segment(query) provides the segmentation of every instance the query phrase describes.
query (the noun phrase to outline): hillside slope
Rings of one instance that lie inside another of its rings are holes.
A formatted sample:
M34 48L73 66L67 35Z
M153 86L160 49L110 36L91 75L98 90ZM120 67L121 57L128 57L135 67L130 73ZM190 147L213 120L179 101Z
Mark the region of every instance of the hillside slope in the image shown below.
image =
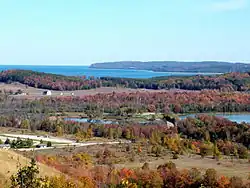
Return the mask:
M147 62L133 61L122 61L120 62L113 62L95 63L90 66L90 68L109 69L125 69L146 70L164 72L194 72L215 73L242 72L246 72L250 70L250 64L238 63L221 62L215 61L192 62L168 61L151 61Z
M0 149L0 179L1 183L4 180L8 180L9 177L17 172L17 164L20 163L22 167L23 166L30 163L30 159L26 158L23 156L12 151L8 150L4 150ZM38 166L40 171L40 175L43 176L50 176L59 175L60 173L60 172L43 164L40 164L39 162Z

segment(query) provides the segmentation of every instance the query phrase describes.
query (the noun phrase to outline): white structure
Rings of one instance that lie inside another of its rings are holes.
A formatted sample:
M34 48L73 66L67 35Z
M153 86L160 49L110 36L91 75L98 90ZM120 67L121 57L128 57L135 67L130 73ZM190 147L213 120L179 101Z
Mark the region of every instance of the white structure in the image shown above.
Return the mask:
M50 90L47 90L43 92L43 95L51 96L52 94Z
M72 96L76 95L72 92L71 95Z
M61 91L60 95L63 96L63 93Z

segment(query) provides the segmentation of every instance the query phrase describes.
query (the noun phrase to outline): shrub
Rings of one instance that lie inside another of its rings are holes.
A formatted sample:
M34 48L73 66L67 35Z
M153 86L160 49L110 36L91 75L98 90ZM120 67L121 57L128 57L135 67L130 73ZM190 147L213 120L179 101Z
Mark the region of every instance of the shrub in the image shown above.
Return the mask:
M147 162L143 164L142 169L143 170L149 170L149 164Z
M202 144L200 147L200 154L202 158L203 158L208 155L212 153L212 150L210 146L206 144Z
M179 156L175 151L173 154L173 159L178 159L179 157Z
M215 169L207 169L204 176L203 180L203 184L205 187L216 188L218 187L217 176L217 171L216 173Z
M231 178L230 181L230 187L233 188L242 188L243 186L243 182L241 178L239 177L235 177L235 176Z
M157 158L158 157L159 157L161 153L162 149L163 148L159 145L155 145L154 147L153 145L151 152L155 154Z
M47 147L52 147L52 145L51 141L48 141L47 143Z
M241 145L240 145L238 149L238 152L239 158L243 159L247 159L248 157L248 149L245 147Z
M221 157L221 153L218 148L216 142L213 147L213 158L217 160L219 160Z
M139 186L137 187L144 187L161 188L163 185L163 181L159 173L155 171L151 171L150 170L146 171L138 171L136 175L137 175L137 183Z
M11 142L8 137L4 143L5 144L11 144Z

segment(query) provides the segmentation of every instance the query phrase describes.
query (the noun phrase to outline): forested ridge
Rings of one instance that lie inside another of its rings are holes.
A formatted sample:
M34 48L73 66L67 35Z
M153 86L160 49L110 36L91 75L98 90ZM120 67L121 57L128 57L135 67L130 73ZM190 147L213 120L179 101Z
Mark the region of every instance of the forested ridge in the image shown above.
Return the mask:
M158 92L117 93L101 94L78 97L69 97L65 96L55 97L46 97L34 100L13 98L6 100L4 95L2 96L0 105L2 113L9 113L13 111L13 108L17 113L38 112L83 112L87 110L91 110L92 115L97 115L101 112L109 113L116 116L131 114L135 113L148 112L167 113L171 112L176 113L191 113L214 112L250 112L250 94L237 92L231 93L225 93L209 90L205 90L203 91L175 92L174 91Z
M60 109L73 109L77 111L88 105L92 106L92 109L104 109L105 112L110 112L116 115L127 114L137 112L161 112L166 113L170 112L179 113L202 112L250 112L250 94L237 92L235 93L223 93L215 91L206 90L197 92L196 91L190 92L176 92L172 91L166 92L159 92L155 93L151 92L123 93L100 94L81 97L58 97L57 99L45 98L40 100L49 105L47 106L54 106Z
M208 76L196 75L198 76L174 77L157 77L149 79L140 79L122 78L102 77L101 80L109 81L108 83L111 85L119 85L130 88L135 88L156 89L170 89L174 88L176 89L193 90L212 89L216 89L224 91L250 91L250 72L246 73L231 73L218 75Z
M250 72L244 73L231 73L219 75L205 76L200 75L194 76L184 77L158 77L146 79L119 78L111 77L102 77L98 78L82 76L67 76L45 73L38 72L26 70L8 70L0 73L0 81L6 83L15 82L19 82L26 85L38 88L57 90L76 90L96 88L104 86L105 87L116 87L135 88L156 89L154 90L163 89L176 89L191 90L214 89L224 91L250 91Z
M146 70L162 72L203 72L218 73L239 72L245 72L250 70L250 66L249 64L239 63L232 63L226 62L212 61L192 62L170 61L150 61L146 62L136 61L122 61L118 62L113 62L95 63L90 66L91 68L110 69L125 69Z
M57 90L74 90L87 89L99 87L101 86L101 84L100 80L96 79L92 78L94 77L87 78L84 76L79 77L73 76L67 76L48 73L39 72L27 70L9 70L5 71L0 72L0 81L3 82L7 83L14 82L19 82L23 84L25 84L29 86L39 88Z

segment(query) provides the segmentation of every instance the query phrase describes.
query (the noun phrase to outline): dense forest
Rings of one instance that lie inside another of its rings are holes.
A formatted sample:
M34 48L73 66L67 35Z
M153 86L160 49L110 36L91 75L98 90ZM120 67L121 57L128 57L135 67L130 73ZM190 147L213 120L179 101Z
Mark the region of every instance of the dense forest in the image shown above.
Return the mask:
M231 73L219 75L207 76L197 75L199 76L183 77L157 77L149 79L140 79L122 78L102 77L101 80L109 81L107 86L112 86L117 85L130 88L135 88L156 89L154 90L161 89L173 89L194 90L211 89L215 89L223 91L250 91L250 72L246 73ZM106 84L108 82L103 82Z
M19 82L26 85L38 88L48 89L55 90L75 90L88 89L100 87L104 86L107 87L116 87L135 88L156 89L154 90L163 89L176 89L191 90L214 89L224 91L250 91L250 72L246 73L230 73L226 74L209 76L205 76L177 77L158 77L147 79L116 78L110 77L106 77L96 78L92 77L86 78L85 76L79 77L58 75L38 72L25 70L8 70L0 73L0 82L10 83L13 82Z
M202 72L207 73L205 72L216 73L240 72L246 72L250 70L250 66L249 64L239 63L235 63L221 62L213 61L195 62L191 62L169 61L154 61L150 62L130 61L123 61L119 62L113 62L97 63L93 64L90 66L91 68L110 69L125 69L146 70L162 72Z
M77 90L94 88L102 86L101 85L100 80L94 79L93 77L87 78L84 76L80 77L70 76L66 76L40 72L25 70L9 70L5 71L0 72L0 82L10 83L13 82L19 82L23 84L25 84L32 87L39 88L55 90Z
M173 91L163 92L147 92L125 93L119 93L101 94L79 97L69 97L47 98L40 99L41 103L54 108L55 109L65 111L73 111L80 112L86 110L91 110L93 115L94 114L102 112L110 113L114 115L120 115L144 112L158 112L167 113L171 112L178 113L205 112L250 112L250 94L237 92L233 93L222 93L217 91L206 90L202 91L178 92Z
M243 149L245 148L245 154L240 157L248 157L247 148L250 148L250 124L232 122L224 118L207 115L199 115L198 117L192 118L190 117L183 120L176 120L176 127L169 127L163 122L160 124L150 124L142 126L141 124L134 122L127 122L119 124L109 124L101 125L103 124L81 123L72 121L56 120L57 121L46 118L38 120L36 124L32 126L28 119L20 119L21 123L19 125L13 121L13 117L2 116L1 119L5 119L5 124L0 124L0 126L16 127L17 128L39 130L56 134L61 136L64 134L74 134L78 140L94 137L102 137L112 139L126 139L130 140L135 139L142 139L140 138L148 139L153 143L162 145L162 146L170 144L166 141L178 133L179 133L183 139L180 143L178 153L188 148L193 141L199 141L200 143L207 142L217 142L220 151L227 155L233 154L234 148ZM224 145L224 144L231 142L230 146ZM201 147L201 145L196 145L197 147ZM25 120L27 124L23 124Z
M55 97L46 97L39 99L32 99L34 100L27 99L13 98L9 97L4 94L0 95L0 114L6 114L14 112L17 114L40 113L44 114L48 113L65 112L74 112L85 113L92 117L100 117L104 113L108 113L116 116L127 116L134 113L152 112L163 113L191 113L214 112L250 112L250 94L237 92L226 93L210 90L205 90L201 91L184 91L148 92L124 93L115 93L101 94L78 97L65 96Z

